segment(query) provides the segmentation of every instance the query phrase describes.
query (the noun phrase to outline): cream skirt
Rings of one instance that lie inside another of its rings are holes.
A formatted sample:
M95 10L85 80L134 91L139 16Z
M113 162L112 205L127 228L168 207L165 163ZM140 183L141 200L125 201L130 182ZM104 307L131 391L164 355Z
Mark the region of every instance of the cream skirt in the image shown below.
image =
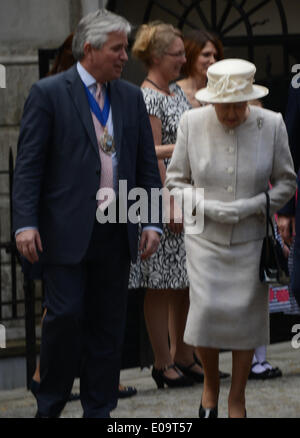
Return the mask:
M225 349L246 350L255 348L269 343L269 303L268 286L262 284L259 280L259 264L262 245L262 240L254 241L233 245L229 247L217 244L195 235L186 235L185 239L187 259L187 269L190 280L190 307L188 315L184 339L188 345Z

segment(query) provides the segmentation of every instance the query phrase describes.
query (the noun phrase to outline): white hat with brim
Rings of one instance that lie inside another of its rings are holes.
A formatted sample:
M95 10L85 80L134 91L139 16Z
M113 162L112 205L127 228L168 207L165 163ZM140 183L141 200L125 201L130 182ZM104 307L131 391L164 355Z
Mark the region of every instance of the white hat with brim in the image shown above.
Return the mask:
M242 59L224 59L210 66L207 72L207 76L208 80L207 87L200 90L194 95L198 101L209 103L230 103L247 101L261 98L267 95L269 91L266 87L258 85L254 85L254 77L256 70L256 68L254 64Z

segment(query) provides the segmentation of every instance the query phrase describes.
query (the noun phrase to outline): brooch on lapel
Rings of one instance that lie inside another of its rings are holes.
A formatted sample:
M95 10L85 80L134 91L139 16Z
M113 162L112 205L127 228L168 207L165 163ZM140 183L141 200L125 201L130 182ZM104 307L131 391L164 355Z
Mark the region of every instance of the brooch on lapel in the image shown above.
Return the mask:
M262 129L263 125L263 118L259 117L258 119L257 117L257 123L258 129Z

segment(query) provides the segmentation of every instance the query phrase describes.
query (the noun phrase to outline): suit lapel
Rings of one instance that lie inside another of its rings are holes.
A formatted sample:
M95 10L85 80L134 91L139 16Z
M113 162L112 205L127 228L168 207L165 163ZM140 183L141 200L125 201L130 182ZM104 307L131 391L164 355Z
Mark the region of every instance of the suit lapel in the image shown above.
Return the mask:
M117 85L118 81L112 81L109 85L109 89L111 105L113 123L114 131L114 138L116 150L118 161L120 164L121 149L121 145L123 125L123 116L120 97Z
M91 114L90 108L84 87L77 70L76 66L75 66L69 70L66 75L67 85L69 92L85 128L88 134L94 149L96 153L98 158L99 158L98 142L97 141L94 125Z

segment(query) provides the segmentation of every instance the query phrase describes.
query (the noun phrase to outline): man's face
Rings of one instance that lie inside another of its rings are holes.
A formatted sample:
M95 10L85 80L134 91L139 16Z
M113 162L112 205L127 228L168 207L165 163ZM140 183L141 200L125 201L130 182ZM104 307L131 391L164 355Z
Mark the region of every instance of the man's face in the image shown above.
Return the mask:
M89 42L85 44L85 56L82 63L97 81L98 82L102 83L120 78L124 66L128 58L127 52L128 42L127 35L122 32L112 32L108 35L108 39L100 49L92 48Z

